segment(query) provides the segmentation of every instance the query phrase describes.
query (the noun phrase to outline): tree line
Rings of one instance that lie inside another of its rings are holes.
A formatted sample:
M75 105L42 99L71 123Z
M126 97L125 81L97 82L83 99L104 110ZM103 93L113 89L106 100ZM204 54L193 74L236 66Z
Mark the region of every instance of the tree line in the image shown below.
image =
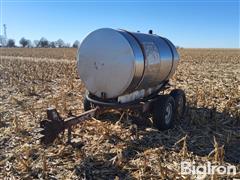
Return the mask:
M32 41L23 37L19 40L19 42L20 46L24 48L71 48L69 47L77 48L79 46L80 42L77 40L71 45L70 43L66 43L61 39L56 40L58 41L49 41L45 38L43 36L40 40L36 40ZM15 44L15 40L12 39L8 39L6 47L18 47Z

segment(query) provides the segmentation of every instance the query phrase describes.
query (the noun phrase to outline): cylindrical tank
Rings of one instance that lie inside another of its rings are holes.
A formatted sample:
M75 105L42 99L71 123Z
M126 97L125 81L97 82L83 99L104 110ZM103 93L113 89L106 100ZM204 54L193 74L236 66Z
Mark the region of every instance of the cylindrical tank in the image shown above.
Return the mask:
M94 31L87 35L81 44L78 50L77 61L78 72L88 91L92 94L98 97L111 98L115 98L139 90L157 87L161 83L168 80L172 76L176 69L179 60L179 56L174 45L167 39L154 34L149 34L130 32L123 30L116 30L108 28L103 28Z

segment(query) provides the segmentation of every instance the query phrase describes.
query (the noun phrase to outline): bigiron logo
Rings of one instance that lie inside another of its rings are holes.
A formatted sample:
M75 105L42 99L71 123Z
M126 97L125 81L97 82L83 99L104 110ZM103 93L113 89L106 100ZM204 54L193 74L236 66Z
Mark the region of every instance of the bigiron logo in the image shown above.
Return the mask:
M212 162L207 161L207 162L201 165L196 164L196 162L194 161L182 161L181 164L181 174L184 175L194 175L198 177L203 178L207 176L208 175L218 174L219 175L231 175L233 176L237 174L237 170L236 166L232 165L214 165L210 163Z

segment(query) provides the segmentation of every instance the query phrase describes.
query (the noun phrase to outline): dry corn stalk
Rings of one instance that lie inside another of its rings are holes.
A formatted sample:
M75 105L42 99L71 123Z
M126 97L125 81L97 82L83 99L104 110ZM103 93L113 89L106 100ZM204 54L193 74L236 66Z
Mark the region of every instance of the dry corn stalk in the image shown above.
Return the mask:
M43 151L42 158L42 166L43 172L43 176L46 177L48 170L47 161L45 151Z
M182 143L182 146L181 153L184 159L187 155L187 144L186 140L188 136L186 134L184 137L177 141L174 145L175 146L181 143Z
M213 151L210 152L208 156L209 158L213 153L214 155L214 159L217 163L218 162L222 163L224 159L224 146L223 144L220 148L218 142L217 143L216 138L214 135L214 147Z

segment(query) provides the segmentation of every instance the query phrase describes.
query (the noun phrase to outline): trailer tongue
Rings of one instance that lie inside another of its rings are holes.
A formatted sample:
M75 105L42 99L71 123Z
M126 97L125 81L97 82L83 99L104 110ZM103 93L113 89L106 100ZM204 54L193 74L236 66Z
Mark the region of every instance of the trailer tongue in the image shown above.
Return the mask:
M40 129L39 133L41 134L40 138L41 142L42 143L46 145L53 143L53 141L57 138L60 133L64 133L64 132L67 128L68 132L68 141L70 144L71 140L71 136L72 126L76 125L80 123L85 120L90 119L94 116L99 108L95 108L83 113L78 116L74 116L70 115L70 117L64 120L61 117L55 108L48 108L47 111L47 119L44 120L40 122Z

